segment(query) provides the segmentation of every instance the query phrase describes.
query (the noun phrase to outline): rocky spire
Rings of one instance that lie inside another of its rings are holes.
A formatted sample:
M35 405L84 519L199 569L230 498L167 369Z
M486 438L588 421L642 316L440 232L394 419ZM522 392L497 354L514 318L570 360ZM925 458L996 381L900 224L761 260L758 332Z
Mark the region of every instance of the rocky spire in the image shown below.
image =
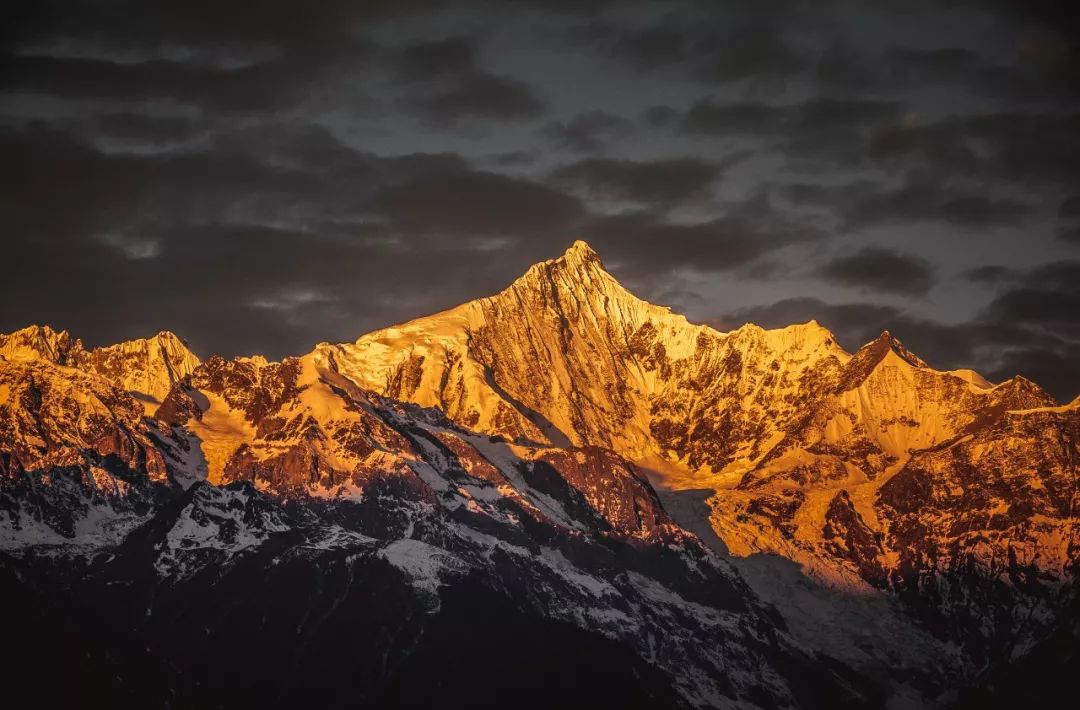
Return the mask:
M925 368L929 367L929 365L903 345L904 344L888 330L884 330L871 345L875 345L884 353L886 348L893 352L906 362L914 367Z
M928 365L909 350L895 337L888 330L884 330L878 337L861 347L846 365L840 380L838 391L845 391L856 387L863 382L886 357L891 353L897 356L902 361L915 368L928 368Z
M577 240L559 257L534 264L511 287L518 284L533 286L538 286L545 282L561 282L567 284L573 284L578 288L585 286L599 286L601 281L617 282L606 271L598 254L585 241Z
M602 263L600 257L594 249L586 242L582 240L576 240L557 261L563 262L567 267L574 268L582 268L594 264L602 267Z

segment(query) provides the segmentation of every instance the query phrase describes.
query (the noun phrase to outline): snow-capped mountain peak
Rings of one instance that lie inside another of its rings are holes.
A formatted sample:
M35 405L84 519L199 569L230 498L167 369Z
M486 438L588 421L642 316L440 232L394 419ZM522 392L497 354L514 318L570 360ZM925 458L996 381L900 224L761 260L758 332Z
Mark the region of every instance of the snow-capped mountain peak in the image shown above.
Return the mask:
M58 365L78 368L95 372L119 387L156 406L168 393L172 386L196 368L200 361L183 340L171 332L162 331L151 337L132 340L86 350L81 340L73 339L67 331L57 331L48 326L33 325L6 335L0 333L0 359L32 361L41 360Z
M68 364L77 359L83 352L81 341L72 339L67 331L57 331L48 326L32 325L8 334L0 334L0 357L12 360L27 360L44 359L61 365Z
M124 389L150 398L158 402L162 401L173 386L197 367L200 361L183 340L169 331L163 331L149 338L133 340L94 349L85 355L88 366L116 382Z
M498 294L276 363L259 356L200 360L171 332L87 351L66 333L36 326L0 338L0 549L73 556L70 545L85 546L93 585L113 603L115 590L128 589L139 630L156 639L184 635L194 648L217 641L187 627L186 598L216 609L218 587L251 601L245 590L268 583L292 604L280 624L282 608L252 614L234 643L248 643L250 629L271 628L314 648L339 648L339 636L320 646L323 613L367 611L367 591L382 588L410 621L436 615L446 587L506 595L517 609L613 639L662 670L692 707L746 707L750 702L795 707L816 692L800 685L782 622L764 615L758 597L777 606L792 637L819 656L823 652L910 695L908 705L932 705L934 686L1029 648L1060 627L1079 566L1075 519L1080 399L1064 407L1023 376L993 385L972 371L936 371L886 331L851 355L816 321L768 330L751 323L723 333L636 297L607 271L596 252L579 240L560 257L534 265ZM895 599L921 620L917 626L900 614ZM815 675L835 666L807 659ZM918 692L895 679L917 679Z

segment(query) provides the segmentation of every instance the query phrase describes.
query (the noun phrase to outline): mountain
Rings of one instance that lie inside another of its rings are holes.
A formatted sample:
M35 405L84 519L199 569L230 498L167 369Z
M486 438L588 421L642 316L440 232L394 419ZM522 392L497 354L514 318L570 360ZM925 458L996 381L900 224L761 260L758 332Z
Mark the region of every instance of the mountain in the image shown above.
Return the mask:
M31 326L7 335L0 334L0 360L31 361L42 360L98 374L120 387L156 404L168 394L172 386L194 370L200 361L174 333L164 331L151 338L139 339L87 351L80 340L73 340L66 331L58 332L47 326Z
M1035 683L1026 659L1075 644L1079 543L1075 509L1080 442L1080 399L1062 407L1035 384L1019 377L994 385L972 371L936 371L887 332L850 354L816 321L770 331L748 324L725 334L634 297L612 277L589 245L577 241L563 256L535 265L500 294L277 363L258 356L199 360L172 334L87 351L67 334L36 326L0 338L0 578L10 593L49 600L88 644L107 648L87 682L115 703L188 707L293 704L420 706L453 690L477 703L534 705L616 703L649 707L945 707L992 695L993 677ZM27 623L26 643L41 644ZM103 630L85 619L109 618Z
M525 684L552 683L519 701L525 707L548 707L566 692L595 703L609 699L634 707L737 707L749 702L807 707L860 701L877 693L839 663L823 672L816 657L784 634L774 612L758 600L732 567L672 522L647 480L615 454L599 449L520 446L462 429L437 412L366 393L303 360L208 359L173 389L154 417L143 416L136 399L99 375L43 360L0 362L12 397L0 404L5 420L19 422L3 445L12 450L3 484L4 537L0 581L11 598L44 598L64 611L48 611L7 642L40 650L13 674L26 680L51 667L39 660L79 652L76 666L96 671L73 686L46 687L47 705L90 696L123 706L242 707L316 702L322 706L425 707L449 687L471 693L469 676L499 692L470 704L500 707ZM41 635L61 642L42 649ZM34 459L20 444L32 440ZM326 683L328 673L350 681Z
M604 270L599 257L583 242L577 242L560 258L535 265L501 294L364 336L352 344L319 346L312 355L361 387L405 401L437 407L462 425L511 438L554 444L604 445L676 482L692 484L737 476L763 463L805 425L807 403L853 419L847 425L836 419L824 441L870 446L880 459L863 463L875 473L913 448L924 448L951 437L1014 391L1018 406L1049 406L1057 403L1033 385L996 388L971 371L936 373L887 333L852 356L844 351L830 332L814 322L768 331L750 324L724 334L637 299Z
M1031 578L1051 608L1071 575L1078 542L1073 513L1076 441L1070 433L1080 415L1075 404L1063 409L1037 385L1019 377L994 386L973 371L935 371L887 331L851 355L816 321L769 331L750 324L723 334L635 298L605 271L597 254L578 241L562 257L536 265L500 294L362 337L352 344L318 346L312 356L362 388L442 410L460 425L522 441L607 447L641 466L667 491L709 490L710 524L727 550L740 556L764 552L794 560L815 577L834 586L907 589L915 576L964 575L963 587L996 589L1001 576ZM986 638L1023 634L1048 608L1031 615L1025 604L1004 615L995 599L1009 593L984 590L965 602L977 605L963 639L975 652L986 653ZM921 500L922 511L909 511L896 497L906 495L904 485L930 459L953 480L941 499ZM935 536L919 556L911 555L913 512L926 518L917 529ZM985 468L982 450L972 451L972 439L999 450L993 473ZM962 525L951 511L950 495L962 503ZM1049 449L1030 431L1032 426L1054 442ZM1033 459L1047 462L1045 468L1031 469ZM972 467L983 475L960 474Z

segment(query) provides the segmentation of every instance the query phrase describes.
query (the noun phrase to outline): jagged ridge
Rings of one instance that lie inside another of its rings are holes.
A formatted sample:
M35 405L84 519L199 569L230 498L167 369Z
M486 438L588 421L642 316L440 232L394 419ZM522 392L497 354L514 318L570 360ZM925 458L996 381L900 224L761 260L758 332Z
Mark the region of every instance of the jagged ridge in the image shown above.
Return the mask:
M220 563L265 553L292 527L304 528L305 545L330 535L330 548L369 549L368 537L403 542L386 555L411 575L419 558L458 559L426 581L428 593L463 569L484 569L511 544L535 549L559 540L619 541L650 556L657 545L701 552L670 516L695 530L703 508L681 505L680 489L712 490L704 513L724 550L737 554L778 553L829 584L894 591L942 639L961 644L976 664L1017 655L1054 631L1074 586L1078 552L1074 508L1080 399L1062 408L1035 384L1018 377L995 386L971 371L937 372L887 332L851 355L816 321L771 331L749 324L724 334L636 298L616 282L587 244L577 241L562 257L536 265L497 295L275 364L258 357L200 361L172 334L88 351L67 334L34 327L0 338L0 371L8 384L0 413L4 489L10 550L49 530L52 546L83 537L77 523L90 509L116 525L90 546L113 545L142 521L174 530L159 503L186 488L198 503L225 510L184 516L196 523L147 548L127 538L160 574L186 580ZM828 650L874 674L908 662L878 638L876 653L843 643ZM745 677L727 691L667 667L684 697L711 704L751 692ZM308 512L284 525L278 513L250 536L241 529L262 516L261 498L305 501ZM759 586L787 615L803 613L796 600ZM951 670L914 669L931 686ZM470 547L494 525L502 542ZM799 691L782 683L766 693L784 699ZM558 576L581 574L580 558ZM663 583L681 585L685 569ZM345 509L361 514L342 526ZM662 484L658 497L645 475Z

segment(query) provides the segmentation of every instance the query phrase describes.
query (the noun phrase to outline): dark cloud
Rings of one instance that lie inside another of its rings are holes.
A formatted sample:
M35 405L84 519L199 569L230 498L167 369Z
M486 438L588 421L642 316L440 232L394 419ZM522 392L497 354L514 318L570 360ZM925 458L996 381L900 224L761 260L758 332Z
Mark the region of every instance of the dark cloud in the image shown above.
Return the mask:
M838 42L824 51L817 60L816 78L825 89L858 92L909 91L933 87L958 87L984 97L1020 101L1036 101L1053 104L1066 104L1076 98L1080 87L1065 65L1057 66L1030 62L1022 55L1006 59L985 55L970 47L951 46L928 48L893 46L884 49L860 50L846 43Z
M576 32L577 40L592 40L595 46L626 62L638 72L677 67L700 81L719 84L748 80L758 84L781 82L805 70L805 61L785 35L784 21L779 14L741 4L730 4L720 11L692 13L688 16L674 13L650 24L625 27L592 25L591 33ZM787 7L791 12L791 19L795 19L795 7ZM774 4L772 10L781 10Z
M688 269L703 272L730 272L748 265L766 255L789 246L822 240L826 235L810 227L777 219L769 221L728 217L701 223L682 223L669 221L654 213L641 212L597 219L583 229L582 234L604 257L619 275L624 275L649 289L671 287L663 281L672 278L671 272L678 269Z
M120 155L103 153L66 134L35 131L0 136L0 144L8 157L0 176L16 224L26 224L29 231L63 238L163 224L249 219L300 224L341 218L384 231L395 228L410 234L514 237L546 230L556 232L569 228L586 213L579 201L545 185L520 178L472 169L459 154L412 154L384 157L349 149L324 129L276 126L233 131L200 150L160 155ZM43 201L57 190L71 202L67 210L50 210Z
M985 265L965 271L962 275L966 279L974 283L993 285L1014 280L1018 278L1020 272L1015 269L998 265Z
M928 49L917 49L906 47L892 47L884 52L884 64L888 79L907 85L915 85L938 81L946 81L962 79L969 76L983 64L980 54L974 50L962 47L947 47Z
M304 99L324 81L342 72L356 73L366 67L373 48L359 30L376 16L380 3L350 3L343 0L321 0L303 4L276 2L261 5L257 12L242 3L176 2L144 3L133 0L75 0L71 2L44 1L26 4L21 12L6 16L0 82L4 90L71 99L123 102L165 100L195 105L207 110L248 113L284 110Z
M892 260L857 252L828 263L864 302L838 306L804 298L781 302L751 319L822 319L853 347L887 326L935 365L977 365L992 376L1014 369L1066 393L1076 350L1074 271L986 266L961 274L950 286L964 292L951 326L936 322L925 269L954 258L955 240L976 238L986 254L1017 252L1009 240L1022 233L1030 260L1049 262L1080 241L1080 131L1076 36L1053 4L966 0L949 8L915 0L901 11L879 4L783 0L647 3L618 0L548 2L336 0L264 3L109 0L42 0L10 9L0 30L0 218L5 226L5 278L0 285L0 330L45 321L104 342L172 327L207 353L301 352L320 339L353 339L361 332L498 290L534 261L556 255L574 236L589 239L616 273L651 298L703 308L791 290L807 272L806 257L832 234L931 221L943 238L900 244L887 228L873 234ZM893 306L874 305L882 283Z
M515 237L523 234L540 236L565 233L585 215L585 209L579 201L560 192L530 181L487 172L463 171L439 176L421 175L407 182L380 190L371 206L375 211L414 232L433 235L452 235L467 239L471 237Z
M1080 360L1080 291L1075 282L1055 283L1050 271L1067 278L1075 278L1080 267L1074 262L1031 270L1025 283L998 295L980 314L980 322L1010 326L1021 330L1021 335L996 344L996 360L989 358L994 364L987 369L991 377L1001 378L1019 373L1044 386L1061 401L1068 401L1080 394L1080 370L1075 366ZM1049 277L1049 281L1040 280Z
M205 47L232 47L243 50L269 45L290 48L327 48L350 42L360 30L375 23L404 17L448 4L426 0L403 3L390 0L312 0L300 3L280 0L261 4L256 13L248 3L225 0L215 2L175 0L147 3L136 0L39 0L26 4L7 18L6 29L9 40L25 45L38 44L61 37L105 43L118 48L156 51L166 46Z
M698 67L698 74L705 79L722 83L750 78L788 77L803 70L804 63L796 52L773 27L766 25L755 25L704 39L701 44L709 48Z
M904 121L880 128L872 136L868 159L880 164L894 164L901 160L909 166L928 166L945 175L971 176L980 179L994 178L1021 185L1034 181L1073 186L1080 171L1080 137L1074 127L1080 122L1080 112L1072 111L1004 111L948 118L935 122L919 123Z
M475 298L502 287L509 276L551 253L538 237L567 233L585 217L580 202L543 185L471 168L460 156L424 154L382 157L351 150L326 133L301 129L240 131L196 153L110 156L61 133L42 131L0 135L6 160L0 169L1 213L7 226L6 255L21 267L0 288L0 329L11 330L33 321L67 325L91 340L130 337L166 327L179 331L207 352L263 352L272 356L302 351L318 340L355 338L360 331L446 307L445 298ZM50 207L53 194L64 194L64 210ZM43 283L62 283L64 288L42 289ZM441 284L437 291L422 287L431 281Z
M557 149L567 149L583 153L593 153L603 150L608 140L613 137L625 135L631 127L631 122L624 118L602 111L591 111L579 114L568 120L551 121L539 129L539 134L550 140Z
M895 23L899 29L916 17L927 25L944 22L941 8L932 3L909 3L902 15L883 7L853 9L841 3L766 2L700 4L692 9L682 5L645 23L594 22L574 30L574 40L596 46L627 62L636 72L676 68L699 80L723 84L746 79L758 87L814 79L824 90L874 94L917 90L930 86L951 85L986 96L1015 101L1066 102L1080 97L1080 57L1075 36L1070 37L1065 24L1049 24L1045 19L1057 13L1023 12L1005 3L961 3L969 15L968 27L996 22L1014 27L1023 41L1009 53L989 51L967 37L954 37L955 45L921 41L912 46L910 31L899 30L889 43L888 32L844 33L829 21L840 13L861 12ZM807 41L808 36L822 41Z
M1059 225L1056 231L1056 237L1059 241L1069 244L1080 244L1080 194L1067 196L1061 203L1058 211Z
M297 124L256 126L220 134L211 142L185 152L161 154L106 154L70 134L39 128L0 134L7 160L0 173L5 221L12 226L10 256L24 267L4 284L0 323L10 330L32 320L75 326L90 338L129 338L150 329L168 327L187 335L206 352L260 351L272 356L303 351L303 345L329 338L353 338L359 331L495 291L533 261L550 256L552 235L585 235L627 276L663 282L673 269L734 270L787 245L823 237L805 227L734 218L700 223L673 223L650 213L620 218L591 218L582 202L544 183L476 169L457 154L374 155L350 149L325 129ZM670 197L647 170L645 182L631 181L621 187L642 198ZM40 283L60 278L66 289L31 298ZM65 194L65 210L50 209L47 195ZM677 164L659 166L668 181L682 174ZM682 167L687 175L713 176L713 168ZM439 290L403 288L403 278L410 284L439 283ZM63 294L85 293L78 304ZM683 177L688 190L699 183ZM244 323L229 328L230 318Z
M320 340L350 340L362 332L490 293L550 251L535 235L564 232L583 216L579 203L543 186L471 169L458 155L417 155L383 158L333 145L329 138L302 132L264 154L259 136L237 136L228 155L213 150L181 156L109 156L57 134L34 134L21 143L7 135L5 155L18 160L0 168L0 213L8 226L4 256L20 267L0 284L0 331L38 321L68 327L89 341L106 342L172 329L186 336L202 354L261 352L273 357L303 352ZM57 189L65 196L65 209L49 209L47 196Z
M652 107L644 114L649 125L674 128L689 136L753 139L809 167L833 164L839 167L884 169L893 173L932 172L940 183L955 177L984 181L991 180L1029 190L1033 182L1073 187L1080 170L1080 137L1073 127L1080 124L1080 113L1074 110L1002 111L966 115L920 122L903 101L892 99L819 97L792 104L779 104L750 101L719 102L711 99L699 99L685 112L665 106Z
M595 37L602 40L612 40L611 47L613 53L628 60L639 70L653 69L675 63L686 61L691 50L692 39L684 28L669 23L661 25L640 28L619 35L616 29L609 27L607 32Z
M687 111L682 112L666 107L652 107L646 114L646 120L656 126L671 126L686 136L720 139L742 138L757 141L760 145L779 152L791 161L801 161L818 166L831 164L846 165L865 162L870 139L880 127L901 121L905 111L901 101L872 98L843 98L817 97L794 103L777 104L754 101L720 102L709 99L697 100Z
M516 167L529 165L535 162L537 158L536 152L528 151L510 151L486 156L486 159L498 166Z
M998 295L985 309L986 317L1000 321L1021 322L1028 326L1037 327L1080 340L1080 261L1063 261L1049 264L1030 270L1019 285Z
M155 116L132 112L105 113L94 121L99 135L119 140L125 140L160 145L192 139L202 133L206 127L203 122L189 117L177 116Z
M960 187L941 182L932 174L915 172L907 176L902 184L894 186L863 180L839 186L808 183L790 184L781 191L786 198L799 205L811 205L831 209L840 219L844 227L850 230L883 224L923 221L940 221L962 228L983 230L992 227L1018 224L1035 212L1037 206L1008 196L997 196L987 191Z
M824 48L816 59L814 66L815 78L819 84L830 91L841 90L854 93L868 91L878 87L880 80L875 66L866 60L862 53L845 40L835 39Z
M402 81L415 85L403 103L419 113L428 123L438 126L452 126L466 119L483 119L507 121L537 118L544 113L545 105L533 87L515 78L491 73L478 65L476 47L468 40L461 37L416 44L403 49L397 62L397 72Z
M397 61L397 73L402 80L410 82L428 82L445 77L456 77L476 71L476 51L471 41L461 37L454 37L435 41L418 43L404 49Z
M328 70L330 61L325 55L313 54L289 55L234 68L224 68L181 61L155 60L132 62L110 59L9 55L0 59L5 66L4 86L7 90L77 99L132 102L165 99L202 106L213 110L246 112L278 110L298 102L306 96L320 72ZM358 49L356 59L363 58Z
M1059 217L1063 219L1080 219L1080 194L1070 196L1062 200L1059 209Z
M816 271L821 277L839 284L880 292L916 296L925 295L935 283L934 269L930 263L921 258L889 249L874 247L865 247L854 254L833 259Z
M50 24L36 36L32 25L4 57L3 83L5 90L83 100L133 102L169 100L222 112L280 112L319 95L329 84L344 83L335 89L342 102L365 99L358 87L372 77L389 72L403 88L413 87L401 102L433 125L448 126L467 119L514 120L535 118L543 113L544 103L534 88L511 76L492 73L480 65L474 41L460 36L416 43L398 52L378 46L363 35L368 23L388 17L390 4L314 2L321 12L297 11L294 25L289 25L283 12L276 21L260 16L265 12L273 18L279 14L264 7L257 12L174 11L168 7L131 7L131 18L112 16L119 8L87 3L83 10L94 18L87 27L102 26L98 33L68 22ZM128 24L135 21L158 33L155 46ZM246 13L251 19L251 28L238 22ZM222 25L198 25L205 21Z
M531 255L498 250L481 253L453 243L428 243L422 251L391 242L329 238L319 233L241 224L176 228L165 236L159 257L133 262L108 245L91 241L62 244L19 243L10 253L27 266L0 284L0 326L6 331L37 321L68 328L93 343L105 343L151 334L165 327L184 335L200 354L259 352L275 357L306 352L318 341L354 339L359 333L446 307L447 303L486 295L505 285L505 273L526 268ZM63 283L63 288L42 289L41 283ZM432 282L441 285L437 292L424 286ZM408 277L400 270L408 262Z
M797 144L813 139L843 134L858 137L861 130L902 116L902 105L894 100L815 98L792 104L770 104L755 102L719 103L709 100L698 100L681 118L681 129L690 134L724 135L740 134L770 138L780 137Z
M475 118L503 120L535 119L544 113L545 104L528 84L512 78L481 72L476 72L460 78L453 86L428 97L414 99L408 103L419 109L428 121L437 125L451 125L465 118Z
M0 170L0 186L5 194L4 212L10 221L9 239L24 233L39 239L80 239L98 233L150 228L157 224L196 219L212 219L216 215L237 210L242 202L262 198L270 205L285 198L293 202L318 199L326 186L317 175L288 166L270 166L249 153L211 151L153 155L129 154L104 154L67 133L43 129L0 134L0 146L6 158ZM63 195L64 209L56 209L52 201L56 195Z
M1017 224L1034 210L1033 206L1007 197L991 197L945 186L910 182L901 188L884 190L867 195L864 199L854 204L847 217L848 224L853 227L891 222L919 220L942 221L969 228L986 228L996 226Z
M692 158L677 158L646 162L593 158L557 168L550 177L557 184L580 189L586 193L604 199L627 200L649 205L671 205L702 195L708 187L719 179L722 169L721 165Z
M1007 291L994 299L986 309L988 316L995 319L1021 321L1033 326L1046 328L1080 337L1080 296L1075 292L1063 292L1057 289L1028 286Z

